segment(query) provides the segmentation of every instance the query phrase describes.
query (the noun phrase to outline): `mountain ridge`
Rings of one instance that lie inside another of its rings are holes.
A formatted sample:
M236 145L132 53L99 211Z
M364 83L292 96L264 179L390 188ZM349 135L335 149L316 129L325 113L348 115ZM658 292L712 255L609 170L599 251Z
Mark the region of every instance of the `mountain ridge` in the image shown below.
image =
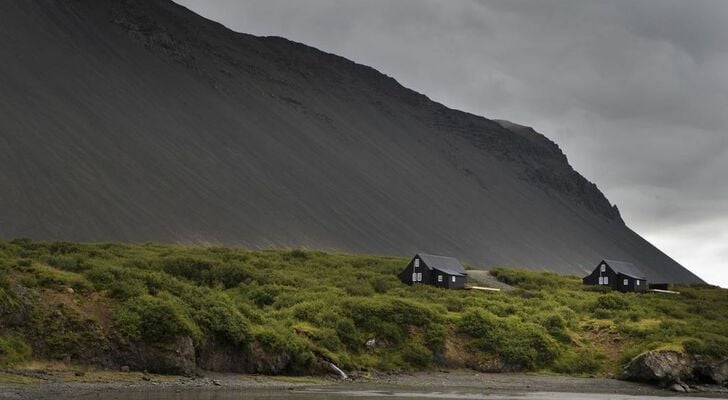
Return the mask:
M0 183L15 190L0 205L11 212L0 213L0 236L79 240L170 241L264 247L304 247L404 255L418 250L455 255L478 266L512 265L574 273L586 272L601 255L636 262L657 280L701 281L626 227L617 211L595 185L572 169L559 146L533 130L446 108L369 67L286 39L239 34L168 1L105 0L101 1L39 2L3 5L7 38L1 40L11 62L1 79L10 89L5 120L1 126L5 142ZM20 44L11 42L19 31L25 39Z

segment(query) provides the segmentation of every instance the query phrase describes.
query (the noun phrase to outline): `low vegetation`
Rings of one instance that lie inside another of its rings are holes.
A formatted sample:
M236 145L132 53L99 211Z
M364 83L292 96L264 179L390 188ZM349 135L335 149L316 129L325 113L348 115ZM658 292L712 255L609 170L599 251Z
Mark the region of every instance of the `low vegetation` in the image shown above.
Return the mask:
M124 348L146 345L160 348L186 337L199 352L216 346L278 364L276 368L257 365L258 372L310 374L317 370L317 360L326 359L345 369L394 371L449 367L542 371L571 374L613 374L634 356L651 349L670 348L711 357L728 357L728 291L708 286L680 287L681 295L615 293L583 287L578 277L511 269L495 269L491 274L518 289L509 292L453 291L424 286L411 287L400 283L396 275L408 261L400 258L337 254L303 250L278 250L256 251L216 247L187 247L172 245L102 243L98 244L54 243L19 240L0 243L0 367L17 366L34 359L59 360L69 363L110 365L123 362Z

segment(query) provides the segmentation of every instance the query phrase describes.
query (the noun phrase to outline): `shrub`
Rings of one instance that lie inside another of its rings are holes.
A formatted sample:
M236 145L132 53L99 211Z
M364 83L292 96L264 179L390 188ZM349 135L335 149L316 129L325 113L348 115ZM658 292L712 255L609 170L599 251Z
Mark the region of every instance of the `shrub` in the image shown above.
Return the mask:
M14 335L8 335L4 336L0 336L0 367L9 367L19 363L30 359L31 355L31 348L20 336Z
M78 256L62 255L56 255L54 256L50 256L45 258L46 263L51 266L58 269L71 272L82 272L90 268L86 261L83 257Z
M123 304L114 317L114 323L117 328L126 335L133 338L142 340L148 343L165 342L170 342L181 336L190 336L197 339L201 336L199 327L193 322L183 306L170 295L159 297L144 295L129 300Z
M340 341L350 350L357 352L362 344L362 339L352 319L350 318L339 318L336 323L335 329Z
M282 371L259 371L261 372L278 373L282 372L297 373L308 372L316 359L308 344L302 339L293 334L292 330L283 326L270 325L258 328L254 335L255 338L267 352L286 355L291 360L283 367Z
M718 358L723 358L728 356L728 337L705 333L702 334L700 339L692 338L693 339L688 339L682 342L683 347L688 354L700 355Z
M528 369L546 365L553 361L559 353L558 345L541 326L531 323L525 323L516 318L500 318L488 312L479 310L467 310L458 322L458 328L474 338L473 344L483 350L496 352L504 361L521 366Z
M416 341L408 341L402 350L402 357L405 362L416 368L425 368L432 364L434 357L432 351L430 350L422 344Z
M593 304L591 308L594 310L600 309L607 310L624 310L629 308L629 302L624 299L623 295L619 294L610 293L599 297L597 299Z
M251 339L250 325L247 319L234 306L231 302L223 298L206 300L201 308L195 315L195 321L206 331L219 338L224 340L233 345L240 345L247 344Z
M495 268L490 271L490 274L503 283L523 289L528 290L535 290L561 288L570 288L574 289L582 285L581 279L571 276L567 276L546 272L541 272L518 269L513 269Z
M179 257L177 258L167 259L162 261L162 268L167 274L189 280L198 284L209 284L210 272L214 264L210 261L198 259L190 257Z
M501 320L490 312L474 309L470 309L463 314L457 324L458 328L463 332L481 341L480 346L488 351L490 344L495 342L495 337L501 329Z
M89 280L99 289L108 290L110 296L122 300L126 300L130 298L148 294L148 289L146 283L129 270L116 267L94 267L85 274Z
M62 290L66 287L70 287L79 292L89 292L93 287L83 275L71 272L59 270L42 264L37 264L33 266L33 271L34 277L38 285L49 288L53 288L58 290Z
M578 375L595 374L601 370L604 358L604 354L600 352L592 350L580 350L578 351L571 351L563 353L554 363L553 368L555 372L567 374L574 374Z
M277 296L285 290L282 286L276 285L264 285L255 287L248 292L248 298L259 307L271 305L275 302Z
M58 304L51 308L34 308L29 324L26 328L29 332L30 341L40 357L52 359L93 359L92 355L102 350L106 343L102 328L97 320L93 318L89 318L62 304Z

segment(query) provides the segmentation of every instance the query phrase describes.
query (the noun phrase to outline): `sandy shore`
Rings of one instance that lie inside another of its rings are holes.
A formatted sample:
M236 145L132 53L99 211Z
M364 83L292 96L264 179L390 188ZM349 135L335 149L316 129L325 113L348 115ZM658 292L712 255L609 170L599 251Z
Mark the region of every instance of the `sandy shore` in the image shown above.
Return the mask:
M521 393L544 392L612 394L640 396L686 396L728 398L728 391L715 387L700 387L701 391L690 393L676 393L649 385L602 378L583 378L522 374L485 374L466 371L403 374L362 377L352 381L340 381L322 378L302 377L271 377L231 374L206 373L204 377L175 377L134 373L91 373L71 377L61 374L47 374L46 379L34 380L30 383L0 383L0 399L27 400L105 398L104 394L143 393L157 392L162 393L172 393L201 391L210 392L237 390L255 391L309 391L319 393L362 391L461 392Z

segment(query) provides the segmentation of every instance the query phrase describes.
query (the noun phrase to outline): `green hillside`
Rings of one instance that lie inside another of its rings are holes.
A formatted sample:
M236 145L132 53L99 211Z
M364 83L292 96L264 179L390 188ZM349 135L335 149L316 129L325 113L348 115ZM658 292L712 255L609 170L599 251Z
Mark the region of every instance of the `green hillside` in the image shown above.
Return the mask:
M216 247L190 247L174 245L102 243L98 244L52 243L17 240L0 243L0 366L21 369L32 360L52 360L104 368L118 368L124 364L138 370L167 373L188 373L195 368L270 374L321 374L320 360L328 360L348 371L396 371L441 368L471 368L483 371L549 371L558 373L607 375L617 373L628 360L647 349L669 348L716 357L728 357L728 291L709 286L679 287L680 295L611 293L582 287L579 278L501 268L491 273L518 290L495 293L474 290L452 291L423 286L410 287L400 283L395 275L408 263L402 258L340 254L301 250L256 251Z

